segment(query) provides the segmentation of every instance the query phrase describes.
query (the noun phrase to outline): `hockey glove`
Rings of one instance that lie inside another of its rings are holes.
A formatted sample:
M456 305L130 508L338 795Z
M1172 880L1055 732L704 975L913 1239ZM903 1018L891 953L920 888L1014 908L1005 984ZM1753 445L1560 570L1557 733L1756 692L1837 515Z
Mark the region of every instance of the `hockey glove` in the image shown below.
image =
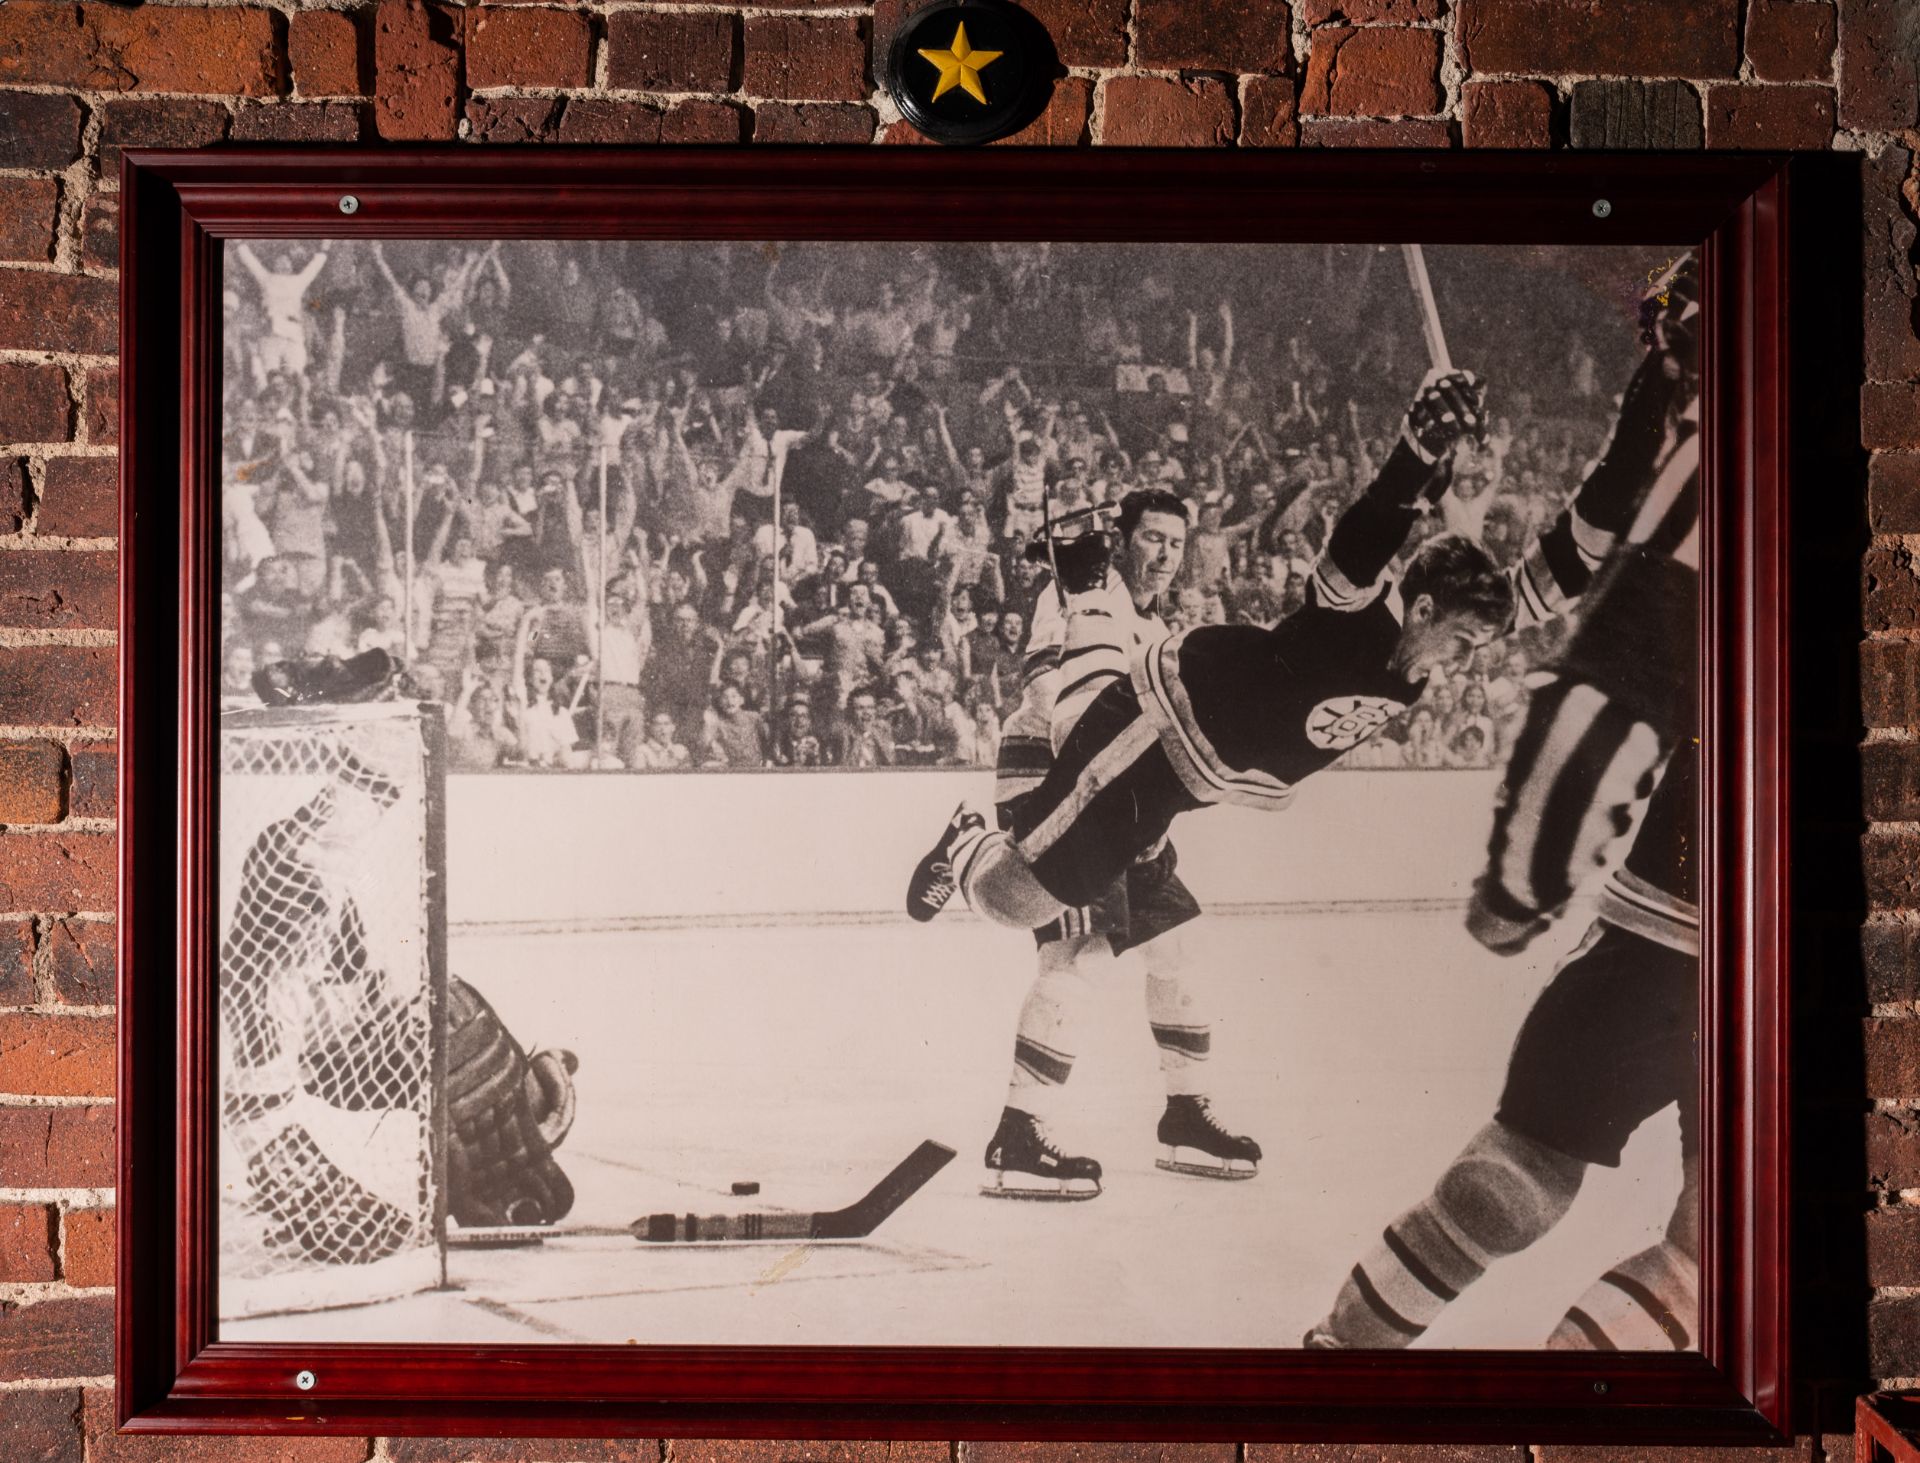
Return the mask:
M572 1185L552 1157L552 1149L571 1121L572 1087L564 1056L556 1055L540 1064L539 1075L486 1000L467 983L453 978L449 988L448 1074L449 1162L448 1203L453 1217L463 1225L552 1224L570 1212L574 1198ZM567 1076L550 1098L545 1086Z
M1673 272L1642 299L1640 310L1641 338L1648 347L1664 356L1669 378L1691 383L1698 370L1698 333L1700 317L1698 262L1692 254L1685 255Z
M1483 443L1486 437L1486 419L1484 403L1484 385L1475 374L1464 370L1430 371L1410 404L1402 429L1403 438L1424 463L1433 464L1464 436Z
M382 699L394 686L401 664L385 650L375 648L344 661L332 655L274 662L258 669L251 680L254 691L266 705L277 706L319 703L363 702Z

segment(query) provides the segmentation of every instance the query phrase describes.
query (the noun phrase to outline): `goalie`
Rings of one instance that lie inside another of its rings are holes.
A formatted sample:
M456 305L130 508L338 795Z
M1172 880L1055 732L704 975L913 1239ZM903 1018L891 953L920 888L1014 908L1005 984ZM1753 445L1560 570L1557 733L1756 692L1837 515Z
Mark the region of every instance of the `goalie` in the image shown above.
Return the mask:
M326 783L296 809L260 831L245 856L220 958L219 1003L226 1054L222 1096L223 1131L244 1159L252 1204L271 1224L269 1242L324 1264L367 1264L430 1241L434 1218L422 1132L433 1119L431 1015L423 989L409 990L377 961L361 905L369 887L368 840L403 796L401 783L378 769L377 726L365 727L354 748L326 748ZM462 1225L550 1224L565 1216L574 1201L571 1186L552 1156L574 1119L571 1053L524 1051L478 991L453 977L447 997L447 1209ZM376 1180L353 1143L327 1137L337 1126L312 1107L315 1102L337 1114L371 1114L375 1135L412 1117L415 1155L400 1179Z

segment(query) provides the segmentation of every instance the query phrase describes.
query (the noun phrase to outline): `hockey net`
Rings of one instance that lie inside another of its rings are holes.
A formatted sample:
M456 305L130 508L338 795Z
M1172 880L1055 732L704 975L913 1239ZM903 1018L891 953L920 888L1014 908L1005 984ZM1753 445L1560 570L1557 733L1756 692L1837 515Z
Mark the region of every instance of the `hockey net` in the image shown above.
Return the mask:
M222 716L220 802L220 1313L224 1317L311 1310L388 1298L443 1283L445 1212L443 1189L445 956L442 738L438 708L409 701L232 712Z

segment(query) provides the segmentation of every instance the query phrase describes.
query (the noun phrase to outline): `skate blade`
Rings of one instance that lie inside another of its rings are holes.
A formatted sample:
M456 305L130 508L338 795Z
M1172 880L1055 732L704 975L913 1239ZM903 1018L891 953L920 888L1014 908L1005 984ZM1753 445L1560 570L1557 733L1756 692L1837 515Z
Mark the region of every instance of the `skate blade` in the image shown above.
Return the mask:
M989 1198L1036 1202L1079 1202L1097 1197L1102 1191L1098 1183L1090 1180L1054 1181L1041 1180L1042 1183L1050 1183L1050 1187L1025 1187L1015 1183L1007 1183L1005 1175L997 1174L980 1185L980 1194ZM1069 1184L1090 1184L1090 1187L1068 1187Z
M1156 1167L1164 1171L1219 1180L1240 1181L1257 1177L1258 1165L1249 1160L1239 1159L1227 1160L1204 1154L1197 1150L1168 1147L1164 1155L1156 1160Z

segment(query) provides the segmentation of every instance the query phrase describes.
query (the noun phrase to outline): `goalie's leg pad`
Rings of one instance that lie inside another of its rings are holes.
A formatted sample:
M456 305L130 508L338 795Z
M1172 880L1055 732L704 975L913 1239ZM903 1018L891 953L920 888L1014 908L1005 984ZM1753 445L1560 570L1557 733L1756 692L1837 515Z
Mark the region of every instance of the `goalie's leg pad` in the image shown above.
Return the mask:
M1690 1350L1698 1311L1698 1268L1696 1262L1669 1240L1635 1254L1602 1276L1577 1300L1547 1340L1549 1350Z
M551 1224L566 1216L575 1201L572 1185L554 1159L530 1090L543 1090L522 1049L483 997L467 983L453 977L449 983L448 1065L448 1205L453 1216L461 1225ZM566 1067L563 1057L542 1065L548 1079Z
M1579 1189L1586 1165L1494 1122L1482 1129L1449 1167L1429 1197L1393 1221L1348 1276L1329 1315L1314 1328L1315 1344L1347 1347L1402 1348L1421 1336L1451 1300L1477 1279L1494 1260L1524 1249L1546 1234L1567 1211Z

